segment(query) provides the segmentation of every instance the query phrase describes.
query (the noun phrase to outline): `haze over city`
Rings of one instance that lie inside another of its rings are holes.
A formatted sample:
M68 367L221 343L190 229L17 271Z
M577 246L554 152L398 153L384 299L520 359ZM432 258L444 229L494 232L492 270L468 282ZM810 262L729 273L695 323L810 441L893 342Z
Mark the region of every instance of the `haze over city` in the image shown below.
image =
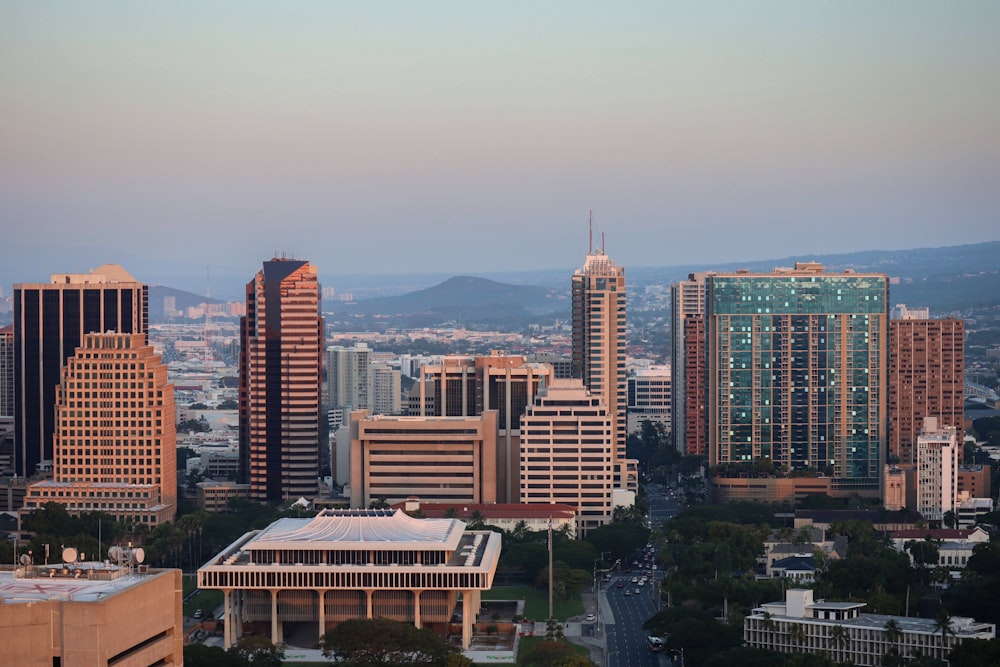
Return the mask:
M172 272L251 275L262 259L278 254L307 258L327 274L439 271L472 272L574 267L586 253L588 208L618 263L629 266L727 262L814 253L951 245L996 239L1000 181L1000 77L1000 5L991 2L935 3L521 3L490 5L455 3L172 3L165 5L54 2L4 4L0 11L0 83L4 91L0 129L0 218L5 222L1 284L45 279L54 271L85 271L107 261L120 262L151 283Z

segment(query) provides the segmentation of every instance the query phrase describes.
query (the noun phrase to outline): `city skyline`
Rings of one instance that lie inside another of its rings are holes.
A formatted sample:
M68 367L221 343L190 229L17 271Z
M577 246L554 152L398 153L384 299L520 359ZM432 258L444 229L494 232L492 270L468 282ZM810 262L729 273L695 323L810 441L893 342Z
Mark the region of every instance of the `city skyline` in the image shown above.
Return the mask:
M0 215L6 222L4 283L45 279L38 266L84 271L106 262L122 263L145 277L168 256L198 275L240 274L270 255L306 256L326 274L420 272L430 251L439 267L454 273L573 267L587 251L586 211L594 209L595 230L607 232L607 253L627 267L937 246L997 240L995 213L1000 203L1000 139L991 127L1000 110L1000 42L994 38L1000 7L992 3L872 5L862 3L579 6L575 4L476 6L435 2L415 8L351 3L301 3L293 7L174 3L167 7L60 3L9 4L0 10L0 79L6 91L0 128ZM489 253L457 252L470 247L489 247Z

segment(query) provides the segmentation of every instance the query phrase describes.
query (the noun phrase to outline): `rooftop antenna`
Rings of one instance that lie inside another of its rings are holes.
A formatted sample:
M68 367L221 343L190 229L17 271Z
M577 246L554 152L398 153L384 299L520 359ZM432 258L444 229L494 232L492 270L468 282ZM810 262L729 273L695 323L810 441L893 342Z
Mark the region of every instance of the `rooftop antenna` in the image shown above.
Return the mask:
M603 230L601 233L601 255L606 254L605 251L605 236Z
M589 245L588 254L593 254L593 239L592 208L589 211Z

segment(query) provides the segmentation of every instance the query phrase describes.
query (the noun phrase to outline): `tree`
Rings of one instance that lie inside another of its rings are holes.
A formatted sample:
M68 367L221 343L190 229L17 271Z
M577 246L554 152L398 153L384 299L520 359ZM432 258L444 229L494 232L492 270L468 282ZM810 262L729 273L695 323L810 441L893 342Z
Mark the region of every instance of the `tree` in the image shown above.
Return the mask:
M947 647L947 636L954 633L951 627L951 617L947 610L942 605L934 619L934 626L935 632L941 632L942 646Z
M415 665L442 665L455 650L446 640L427 629L418 629L409 624L382 618L372 619L353 619L342 622L324 634L319 643L324 656L337 658L338 664L346 666L375 665L395 665L401 667Z
M1000 664L1000 640L996 639L985 640L977 639L967 639L956 645L949 654L949 664L959 667L992 667Z
M274 645L269 638L259 635L242 637L236 644L229 649L229 653L237 657L250 667L281 667L284 660L284 650Z
M806 640L806 635L804 627L798 623L791 623L788 629L788 633L790 642L798 646L802 646Z
M836 649L842 651L844 647L848 642L849 638L848 634L843 625L837 624L832 629L830 633L830 639Z
M573 645L566 641L547 640L538 643L525 655L520 658L519 663L523 667L592 667L593 663L587 658L578 654Z
M238 656L218 646L209 646L202 644L185 644L183 651L184 665L188 667L245 667L247 663Z
M946 527L950 529L955 527L956 523L956 516L954 511L950 510L943 513L943 522Z

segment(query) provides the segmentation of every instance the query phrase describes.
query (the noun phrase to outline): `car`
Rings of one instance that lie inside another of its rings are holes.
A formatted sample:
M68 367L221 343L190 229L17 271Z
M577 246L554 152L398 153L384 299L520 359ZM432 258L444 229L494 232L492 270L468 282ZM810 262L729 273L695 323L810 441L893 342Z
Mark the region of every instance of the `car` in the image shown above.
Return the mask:
M638 586L643 587L641 586L645 586L645 580L641 580L638 582Z
M635 594L641 594L641 590L638 588L635 589Z
M627 588L624 592L624 596L630 596L631 594L630 590L627 590ZM637 591L638 593L638 590Z
M197 619L201 619L203 616L203 610L201 609L196 609L193 615L193 618Z
M586 615L585 620L589 622L595 621L596 617L594 613L590 613Z
M619 581L617 584L618 589L619 588L623 588L624 587L624 583Z
M630 583L637 583L639 579L637 578L639 577L632 577L630 581L632 582Z

